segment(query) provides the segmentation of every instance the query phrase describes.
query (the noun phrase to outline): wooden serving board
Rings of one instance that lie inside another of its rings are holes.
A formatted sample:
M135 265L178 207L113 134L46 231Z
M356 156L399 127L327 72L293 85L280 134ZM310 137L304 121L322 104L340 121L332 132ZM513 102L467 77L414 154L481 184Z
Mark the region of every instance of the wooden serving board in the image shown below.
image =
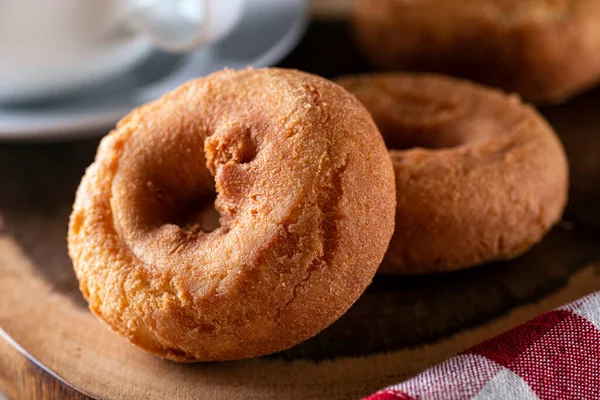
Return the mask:
M11 398L105 398L209 399L232 398L257 399L337 399L356 398L409 377L455 353L544 312L600 288L600 108L600 90L595 90L562 106L542 110L563 139L571 164L571 199L564 221L541 243L519 260L489 265L457 273L415 277L380 276L347 314L319 335L287 351L258 359L234 362L181 365L146 355L110 332L90 314L78 290L66 249L67 221L76 188L86 166L93 160L98 139L67 143L0 145L0 333L0 388ZM314 23L300 46L281 66L294 67L330 77L364 71L369 68L349 40L345 23Z

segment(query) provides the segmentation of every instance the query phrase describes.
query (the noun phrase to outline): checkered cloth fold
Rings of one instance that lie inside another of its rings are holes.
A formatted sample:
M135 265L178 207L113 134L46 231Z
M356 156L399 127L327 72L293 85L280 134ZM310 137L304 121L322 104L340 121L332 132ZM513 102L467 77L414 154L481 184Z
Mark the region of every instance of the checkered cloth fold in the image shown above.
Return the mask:
M559 399L600 399L600 292L596 292L568 305L542 315L526 323L471 348L405 382L387 388L369 396L367 400L438 400L491 399L497 400L528 399L554 400Z

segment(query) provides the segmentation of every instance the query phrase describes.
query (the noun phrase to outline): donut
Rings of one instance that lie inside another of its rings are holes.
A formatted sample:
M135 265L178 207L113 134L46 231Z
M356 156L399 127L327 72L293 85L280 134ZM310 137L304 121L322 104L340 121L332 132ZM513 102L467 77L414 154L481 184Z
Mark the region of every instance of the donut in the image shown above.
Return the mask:
M192 81L127 115L101 142L94 162L87 170L78 189L69 224L68 249L81 290L92 312L112 329L138 347L160 357L183 362L241 359L259 356L286 349L318 333L342 315L369 285L384 255L393 232L395 205L394 171L384 142L367 110L342 87L323 78L293 70L274 69L227 70ZM220 215L219 226L213 230L202 229L202 210L212 202Z
M600 2L596 0L421 0L417 1L399 0L358 0L354 9L353 23L356 41L374 65L387 70L425 71L443 73L471 79L512 92L517 92L526 100L539 103L559 103L596 83L600 77Z
M465 81L431 74L383 73L343 78L339 82L359 99L371 113L389 147L396 178L397 202L395 232L379 272L386 273L413 274L451 271L485 263L517 257L539 242L552 226L560 220L567 200L568 180L568 164L561 142L548 124L532 107L522 104L516 95L509 95Z

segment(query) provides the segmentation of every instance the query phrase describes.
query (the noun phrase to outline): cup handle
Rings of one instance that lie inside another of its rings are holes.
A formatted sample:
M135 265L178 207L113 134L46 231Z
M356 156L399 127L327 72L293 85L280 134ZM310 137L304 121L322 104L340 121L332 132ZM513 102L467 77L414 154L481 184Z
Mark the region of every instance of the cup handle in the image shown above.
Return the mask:
M157 47L170 52L184 52L218 39L209 31L209 22L211 15L211 1L207 0L132 0L132 10L128 18L129 26L135 31L149 37Z

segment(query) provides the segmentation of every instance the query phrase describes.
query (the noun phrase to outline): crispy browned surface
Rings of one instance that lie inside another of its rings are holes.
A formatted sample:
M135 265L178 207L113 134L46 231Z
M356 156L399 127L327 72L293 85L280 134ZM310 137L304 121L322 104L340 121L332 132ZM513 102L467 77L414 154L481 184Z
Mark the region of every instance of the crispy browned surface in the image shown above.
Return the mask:
M441 72L469 78L510 91L518 92L527 100L540 103L559 102L597 82L600 77L600 2L596 0L424 0L417 1L396 0L357 0L354 18L355 33L359 43L372 62L381 68L393 70L419 70Z
M69 251L82 290L93 312L115 331L152 354L179 361L239 359L280 351L308 338L332 323L350 307L370 282L384 254L393 231L395 200L393 168L381 136L365 108L340 86L316 76L291 70L224 71L190 82L156 101L132 111L101 143L94 163L89 167L78 190L69 228ZM218 193L216 205L221 215L221 227L209 233L201 231L194 217L198 205L215 187Z
M420 273L455 270L495 260L512 258L523 253L540 240L561 217L567 199L568 179L568 164L562 145L550 126L532 107L522 104L517 97L460 80L428 74L389 73L342 78L340 83L357 96L370 112L389 146L396 175L397 203L395 233L380 272L403 273Z

